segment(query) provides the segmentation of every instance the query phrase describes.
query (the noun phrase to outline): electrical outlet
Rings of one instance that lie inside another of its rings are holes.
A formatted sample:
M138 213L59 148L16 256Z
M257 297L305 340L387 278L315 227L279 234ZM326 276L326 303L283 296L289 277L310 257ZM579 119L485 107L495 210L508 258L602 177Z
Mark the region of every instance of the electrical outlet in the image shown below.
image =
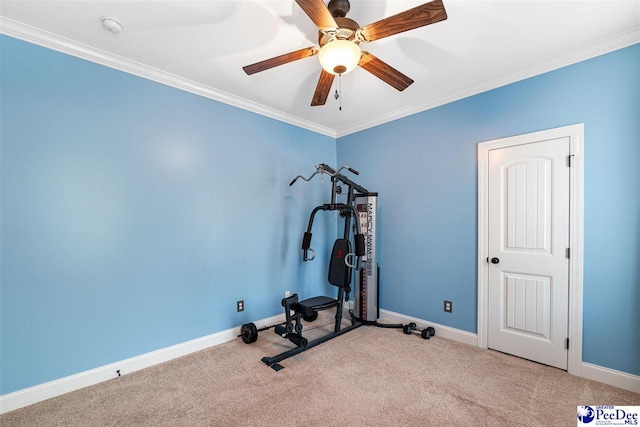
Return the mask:
M452 311L452 302L450 301L446 301L445 299L444 304L444 311L447 312L451 313Z
M237 301L237 312L241 312L244 311L244 300L241 300Z
M288 290L286 291L285 292L285 298L291 297L290 296L290 291Z

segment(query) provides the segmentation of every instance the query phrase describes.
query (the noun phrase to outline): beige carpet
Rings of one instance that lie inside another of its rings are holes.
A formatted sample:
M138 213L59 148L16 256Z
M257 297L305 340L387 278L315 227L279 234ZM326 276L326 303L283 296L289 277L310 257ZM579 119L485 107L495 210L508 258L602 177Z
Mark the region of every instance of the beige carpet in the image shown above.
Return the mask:
M362 327L282 362L284 369L277 373L259 361L264 356L272 356L292 346L270 331L261 332L257 343L246 345L240 339L150 368L11 412L0 416L0 426L121 426L136 425L161 426L427 426L575 426L577 405L640 405L640 395L627 391L570 375L563 371L493 351L480 349L438 337L423 341L418 335L406 336L401 330Z

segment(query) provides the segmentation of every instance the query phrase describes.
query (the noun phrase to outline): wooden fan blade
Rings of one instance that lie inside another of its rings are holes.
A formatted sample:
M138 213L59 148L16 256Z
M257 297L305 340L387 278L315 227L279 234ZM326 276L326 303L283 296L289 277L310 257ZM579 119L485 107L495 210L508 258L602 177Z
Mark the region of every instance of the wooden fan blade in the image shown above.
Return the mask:
M265 60L243 67L243 70L249 75L291 62L311 56L318 54L318 47L307 47L309 48L302 49Z
M325 104L333 82L335 75L327 72L323 69L320 76L314 95L312 99L311 106L316 106Z
M296 0L296 2L301 8L310 18L319 29L322 30L337 29L338 25L332 15L327 8L322 0Z
M447 16L442 0L436 0L416 7L376 22L363 27L361 33L367 41L372 41L417 28L441 21L446 20Z
M395 88L399 91L402 91L414 82L413 80L371 54L363 51L358 65Z

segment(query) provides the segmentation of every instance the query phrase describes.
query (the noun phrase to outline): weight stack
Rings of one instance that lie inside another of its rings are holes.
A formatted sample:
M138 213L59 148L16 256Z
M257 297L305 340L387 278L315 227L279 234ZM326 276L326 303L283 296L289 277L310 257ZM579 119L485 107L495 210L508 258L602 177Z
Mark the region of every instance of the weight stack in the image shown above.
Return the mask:
M367 321L377 321L379 316L378 300L379 294L378 284L379 280L378 276L379 272L377 261L376 245L377 223L377 193L369 193L365 195L357 195L355 198L356 209L358 213L361 230L361 232L365 237L365 254L362 258L361 268L359 273L358 288L355 293L355 308L356 316L362 320Z

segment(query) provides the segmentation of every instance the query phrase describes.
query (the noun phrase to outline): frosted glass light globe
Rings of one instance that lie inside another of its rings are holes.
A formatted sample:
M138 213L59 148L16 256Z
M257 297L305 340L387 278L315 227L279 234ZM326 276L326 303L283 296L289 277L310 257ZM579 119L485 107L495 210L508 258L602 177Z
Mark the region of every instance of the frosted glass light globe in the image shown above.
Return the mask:
M361 50L357 43L346 40L334 40L321 47L318 55L320 63L323 69L329 73L336 75L345 74L350 72L357 66L361 56Z

